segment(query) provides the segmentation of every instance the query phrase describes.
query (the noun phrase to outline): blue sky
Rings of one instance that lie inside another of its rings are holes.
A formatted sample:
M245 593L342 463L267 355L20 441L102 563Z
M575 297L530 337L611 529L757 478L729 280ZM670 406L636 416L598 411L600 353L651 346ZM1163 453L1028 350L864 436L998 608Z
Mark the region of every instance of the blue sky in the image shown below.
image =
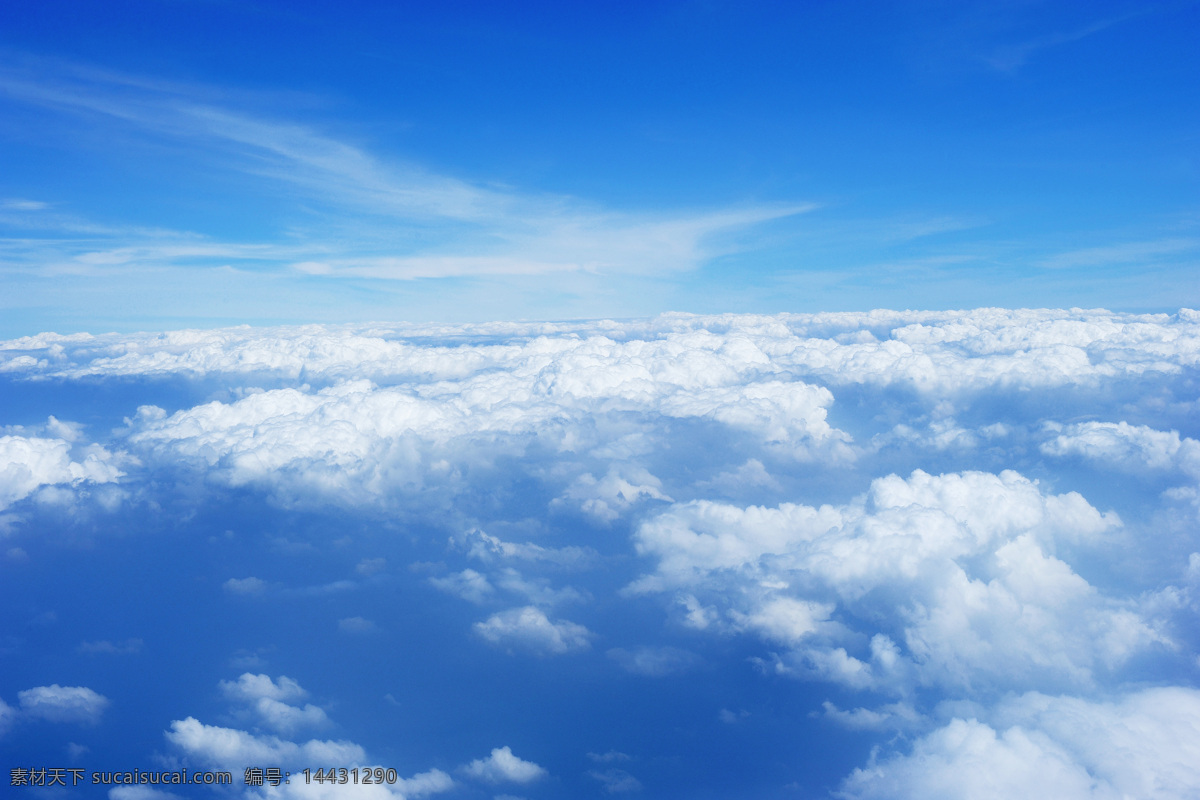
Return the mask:
M544 798L1063 798L1194 798L1200 785L1200 211L1198 3L690 3L361 5L197 2L41 3L3 9L0 21L0 781L8 797L119 800L540 800ZM229 771L233 785L103 785L93 773ZM384 785L305 782L303 769L395 769ZM83 769L78 785L29 786L28 770ZM246 768L280 768L291 783L249 786Z
M115 6L52 2L9 9L0 37L1 148L6 332L125 330L250 322L626 317L662 312L866 310L875 307L1069 306L1161 310L1195 303L1198 92L1193 47L1200 12L1194 3L653 4L495 7L485 4L341 8L320 4L133 3Z

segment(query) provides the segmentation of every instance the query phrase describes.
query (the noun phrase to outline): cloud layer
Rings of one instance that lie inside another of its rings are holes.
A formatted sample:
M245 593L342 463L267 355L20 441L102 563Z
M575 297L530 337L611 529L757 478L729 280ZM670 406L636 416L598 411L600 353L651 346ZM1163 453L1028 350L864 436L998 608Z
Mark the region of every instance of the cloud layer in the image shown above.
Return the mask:
M84 396L94 386L122 386L121 404L76 424L82 402L43 422L15 419L0 438L0 487L12 566L43 558L38 531L55 544L84 529L85 515L62 514L64 497L80 509L107 489L120 495L104 507L123 519L161 516L183 533L204 523L205 548L242 554L257 541L271 557L218 559L187 584L206 587L205 602L258 621L303 605L323 621L309 635L367 665L436 652L460 686L479 680L498 698L526 679L560 692L577 675L596 691L642 691L645 705L685 695L703 721L643 720L698 737L764 735L767 712L745 697L808 691L793 725L833 728L877 748L829 780L844 797L1027 795L1034 784L1061 797L1184 797L1195 782L1196 614L1200 607L1200 434L1195 387L1200 375L1200 315L983 309L973 311L754 316L668 315L649 320L447 326L303 327L92 336L45 334L0 344L2 378L15 393L52 383ZM264 656L277 641L238 643L239 671L216 686L225 712L174 712L165 726L165 745L184 763L228 768L242 762L374 764L378 743L343 733L334 717L339 678L326 675L311 695L318 669L302 658L268 674ZM578 743L580 761L500 734L415 763L424 772L354 796L418 796L472 785L536 796L552 784L605 793L657 792L671 783L658 771L676 755L637 752L620 765L584 763L585 752L635 752L622 742ZM0 723L102 722L106 697L58 684L17 692ZM149 631L77 635L78 655L147 659L159 645ZM314 786L252 790L259 797L341 797L332 788ZM484 718L494 732L532 718L511 708ZM260 515L231 522L212 510L227 502ZM390 684L372 701L409 709Z

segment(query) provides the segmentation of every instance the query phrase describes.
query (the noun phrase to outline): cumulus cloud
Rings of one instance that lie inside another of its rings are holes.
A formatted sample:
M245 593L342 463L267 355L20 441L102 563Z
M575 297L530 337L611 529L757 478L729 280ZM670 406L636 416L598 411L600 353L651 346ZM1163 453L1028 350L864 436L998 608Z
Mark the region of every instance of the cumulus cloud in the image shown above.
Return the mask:
M1043 443L1040 449L1045 454L1058 457L1077 456L1128 472L1158 471L1170 469L1180 470L1194 479L1200 479L1200 441L1180 436L1179 431L1160 431L1144 425L1131 425L1126 422L1113 423L1092 421L1050 428L1059 431L1055 437Z
M1095 800L1131 797L1181 798L1192 797L1200 779L1200 693L1193 688L1169 687L1138 691L1111 702L1030 693L1000 704L991 722L957 718L916 741L909 753L886 758L853 772L842 785L839 795L846 798L953 798L1051 796L1068 800Z
M493 615L486 620L475 624L474 631L489 642L507 647L513 647L544 655L557 655L589 648L592 634L586 627L566 620L550 620L543 611L533 606L525 606L504 611Z
M573 370L584 367L562 364L554 376L521 370L485 373L463 382L432 384L419 391L400 387L379 387L365 380L347 381L312 392L289 388L256 393L231 403L212 402L160 419L140 418L129 441L149 458L181 459L210 470L234 486L264 481L285 485L288 481L351 501L378 500L395 485L417 487L440 471L454 474L454 463L433 457L435 451L452 455L460 462L470 458L471 443L483 440L503 452L522 454L531 441L542 437L557 447L565 445L564 425L577 429L595 413L635 412L712 419L763 437L800 455L826 444L842 445L849 438L826 423L826 408L834 399L828 390L801 383L691 388L688 384L709 382L700 375L684 383L648 381L646 389L631 389L625 376L614 376L607 382L579 382ZM584 479L570 491L604 519L639 497L664 498L652 479L636 484L615 476L597 481Z
M165 735L168 741L189 756L204 764L230 768L243 768L246 763L290 765L327 764L362 764L365 760L365 753L359 745L346 741L319 740L313 739L300 744L271 735L255 735L241 730L203 724L192 716L185 719L173 721Z
M246 672L235 681L220 681L219 687L224 695L232 699L251 702L264 698L281 701L292 701L302 699L307 696L307 692L294 680L286 676L281 676L276 680L265 674L254 674Z
M433 577L429 579L430 584L441 590L477 604L483 603L495 594L495 589L485 576L474 570L469 568L444 577Z
M451 776L440 770L434 769L427 772L417 774L409 778L398 778L395 783L355 783L335 784L311 782L307 783L302 780L295 780L276 787L268 785L256 790L247 791L244 797L248 800L404 800L444 792L454 788L456 784ZM360 771L379 768L378 765L359 765Z
M74 441L76 434L75 428L68 429L51 416L52 424L72 439L17 436L13 435L0 436L0 511L29 496L42 487L116 483L124 474L117 465L118 460L112 453L97 445L79 446Z
M524 760L514 755L508 746L493 749L488 759L476 759L464 767L463 771L471 777L491 783L511 782L516 783L531 783L547 775L546 770L533 762Z
M731 612L739 626L754 630L766 639L788 645L795 645L816 632L827 619L832 611L832 606L781 596L766 601L749 613Z
M285 676L274 678L264 674L243 673L236 681L221 681L219 687L223 695L235 704L237 716L248 710L258 723L274 731L270 734L255 733L235 728L204 724L194 717L172 721L164 736L185 758L186 762L238 772L250 764L277 766L294 772L320 764L324 767L374 769L362 746L352 741L312 739L297 742L291 738L300 728L328 724L328 719L323 710L308 703L302 708L288 704L304 699L308 693L294 680ZM297 779L280 785L246 789L244 796L248 800L339 800L344 797L365 800L402 800L446 791L455 787L455 781L445 772L434 769L390 783L310 783Z
M968 312L874 312L850 314L697 316L673 314L642 322L517 323L465 326L307 327L174 332L157 335L41 335L0 343L0 361L21 376L226 375L241 394L170 413L145 405L130 419L126 444L146 460L190 464L232 485L265 484L286 498L350 504L387 502L399 492L417 496L431 484L459 492L481 464L502 454L519 458L535 447L586 454L606 452L621 437L661 438L661 420L702 421L755 442L764 455L845 465L865 453L848 433L829 424L829 411L842 389L904 387L926 401L985 388L1047 389L1177 377L1200 362L1200 316L1186 310L1172 316L1073 311L980 309ZM637 504L670 496L641 462L612 463L610 458L596 468L584 461L563 483L558 496L601 521L611 521ZM988 439L982 428L964 427L945 416L921 428L901 419L893 426L892 441L917 438L937 450L972 449ZM100 455L90 474L115 480ZM29 482L13 479L10 494L20 494ZM769 482L758 471L737 480Z
M895 382L942 393L970 386L1009 385L1044 387L1150 374L1171 375L1196 364L1200 354L1200 312L1184 309L1176 314L1135 315L1107 311L989 309L944 312L886 311L805 314L704 316L669 314L644 322L511 323L453 326L242 328L132 335L44 334L0 342L0 366L18 373L56 376L178 374L262 374L334 380L365 377L377 382L399 379L455 382L498 369L544 379L551 394L652 399L675 387L689 389L735 385L765 375L768 383L783 373L814 377L830 385ZM433 337L479 337L480 343L449 347Z
M18 692L18 699L21 712L26 716L55 722L96 723L110 703L109 699L87 687L61 686L57 684L42 686Z
M751 632L787 650L769 666L778 671L824 678L851 686L903 692L918 684L965 687L983 682L1014 686L1034 677L1069 685L1090 685L1097 670L1111 669L1165 637L1134 603L1106 597L1052 553L1060 543L1097 542L1122 523L1115 514L1099 512L1075 492L1054 496L1015 472L930 475L918 470L906 479L895 475L873 481L869 492L846 505L815 507L791 504L744 508L705 501L680 504L642 523L634 536L638 551L656 561L656 570L629 587L634 592L678 591L694 628Z
M218 685L225 696L242 704L252 710L258 722L269 729L284 735L291 735L300 729L321 727L329 722L323 709L310 703L302 707L290 704L307 697L307 692L293 679L283 676L274 680L265 674L243 673L236 682L223 681Z

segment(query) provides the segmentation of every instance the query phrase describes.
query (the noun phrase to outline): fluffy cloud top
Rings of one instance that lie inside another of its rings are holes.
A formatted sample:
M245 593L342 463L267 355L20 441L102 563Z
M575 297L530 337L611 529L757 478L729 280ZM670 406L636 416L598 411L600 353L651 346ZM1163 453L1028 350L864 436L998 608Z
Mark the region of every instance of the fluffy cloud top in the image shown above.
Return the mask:
M1160 431L1144 425L1131 425L1124 421L1116 423L1091 421L1058 428L1062 432L1040 446L1043 453L1055 456L1078 456L1129 471L1177 469L1196 479L1200 479L1200 441L1180 436L1179 431Z
M1144 690L1126 696L1116 702L1100 702L1031 693L1007 702L995 712L996 721L990 725L975 719L954 719L916 742L910 753L883 760L853 773L845 782L839 795L846 798L958 798L1051 796L1065 800L1115 800L1128 797L1181 798L1192 796L1200 782L1200 690L1173 687Z
M493 615L486 620L475 624L474 628L477 634L490 642L504 646L512 646L539 654L557 655L588 648L592 634L586 627L566 620L550 620L543 611L533 606L528 606L507 610Z
M489 758L474 760L464 768L464 772L472 777L492 783L512 782L517 783L531 783L545 776L547 771L535 763L524 760L514 755L508 746L492 749Z
M80 447L65 439L7 435L0 437L0 511L29 496L41 487L65 484L76 485L83 483L115 483L124 473L118 468L111 453L96 445Z
M175 412L145 406L130 421L128 444L149 461L187 461L235 485L267 481L301 497L313 491L349 504L382 499L401 486L413 489L458 474L485 451L523 455L534 441L553 450L579 452L599 443L594 428L601 420L705 420L754 439L770 452L806 460L850 461L856 457L852 437L827 419L838 387L902 385L930 397L997 387L1049 388L1178 375L1200 363L1200 319L1195 312L1139 316L1101 312L980 309L972 312L871 312L866 314L665 316L647 322L354 328L317 326L260 330L180 331L158 335L60 337L48 334L0 343L0 360L14 376L224 375L248 393ZM638 500L666 498L661 485L641 467L629 466L594 475L583 470L562 496L599 520L612 521ZM67 462L59 444L10 443L9 461L24 465L30 476L9 476L8 497L20 498L46 482L115 480L118 474L101 453L91 461ZM973 433L950 426L951 439L965 447L977 443Z
M290 378L315 377L330 381L364 377L377 381L453 382L499 369L545 377L556 393L578 396L650 397L671 386L693 390L742 383L753 374L806 374L833 384L895 382L938 391L1000 383L1047 386L1153 373L1174 373L1200 362L1200 313L1184 309L1174 315L1140 315L1095 311L977 309L973 311L788 314L773 316L668 314L646 322L518 323L454 326L246 328L133 335L43 334L0 343L0 368L16 374L53 376L271 373ZM485 339L486 343L461 346L442 343L466 337Z
M244 673L235 681L221 681L219 687L224 695L234 699L246 701L255 701L259 699L268 699L280 701L294 701L307 697L307 692L294 680L286 676L281 676L276 680L265 674Z
M246 763L290 765L327 764L351 765L365 763L365 753L360 746L351 742L313 739L300 744L271 735L258 736L241 730L203 724L192 716L182 720L173 721L165 735L168 741L202 764L219 766L229 769L242 769Z
M777 667L781 670L823 677L856 687L905 692L913 685L969 686L983 681L1020 687L1035 679L1090 686L1095 670L1115 668L1140 649L1165 639L1134 605L1105 597L1052 553L1063 543L1094 543L1121 524L1115 515L1101 513L1077 494L1052 495L1016 472L931 475L917 470L907 479L891 476L873 481L869 492L847 505L818 507L784 504L776 508L739 507L705 501L680 504L640 525L634 538L639 552L656 560L656 571L635 582L632 592L678 591L694 627L749 631L791 652Z
M302 707L290 704L306 697L308 693L294 680L285 676L272 680L268 675L245 673L236 682L222 681L219 686L226 697L242 703L251 708L260 724L280 734L289 735L301 729L319 727L327 724L328 719L323 709L310 703Z
M21 711L30 717L43 719L56 722L68 722L97 723L110 702L107 698L91 689L86 687L61 686L57 684L42 686L18 692L18 699Z
M219 687L224 695L237 706L250 708L261 722L275 729L281 735L261 735L238 729L204 724L194 717L173 721L163 736L190 761L237 772L249 765L271 765L298 772L306 768L373 769L362 746L350 741L312 739L300 742L286 738L304 724L327 723L324 710L310 704L301 709L287 704L307 697L307 692L293 679L283 676L274 679L264 674L243 673L236 681L221 681ZM434 769L408 778L399 778L391 783L289 781L279 785L245 789L244 797L248 800L401 800L447 791L455 787L455 781L445 772Z

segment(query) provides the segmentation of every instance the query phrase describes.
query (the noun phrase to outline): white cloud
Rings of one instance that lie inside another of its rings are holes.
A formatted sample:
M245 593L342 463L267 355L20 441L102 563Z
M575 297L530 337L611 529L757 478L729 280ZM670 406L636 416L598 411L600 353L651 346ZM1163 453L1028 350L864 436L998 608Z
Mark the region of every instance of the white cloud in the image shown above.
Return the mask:
M110 702L107 698L87 687L75 687L54 684L47 686L41 686L18 692L18 700L22 714L55 722L97 723Z
M1200 782L1200 692L1190 688L1168 687L1136 691L1112 703L1030 693L1002 703L989 722L958 718L918 740L908 754L885 758L855 772L846 779L838 796L849 798L900 798L1053 797L1068 800L1104 800L1131 797L1188 799Z
M1200 479L1200 441L1180 436L1179 431L1160 431L1144 425L1131 425L1124 421L1117 423L1091 421L1070 425L1039 447L1043 453L1057 457L1079 456L1130 472L1173 469L1180 470L1194 479Z
M482 603L494 595L495 589L484 575L469 568L444 577L433 577L428 580L432 585L441 590L478 604Z
M248 765L278 766L293 771L293 780L278 786L267 785L246 790L243 797L247 800L401 800L447 791L455 786L453 779L443 771L435 769L390 783L317 783L294 779L300 770L317 766L364 770L376 768L367 760L364 748L352 741L311 739L302 742L289 739L301 728L325 726L329 721L323 710L308 703L303 708L287 704L307 697L307 692L293 679L283 676L274 679L264 674L243 673L236 681L221 681L219 687L225 696L240 707L234 713L241 718L251 714L257 722L275 731L279 735L254 733L239 729L204 724L194 717L173 721L163 735L189 762L239 773Z
M1058 254L1042 261L1041 265L1048 268L1057 269L1100 266L1115 264L1135 264L1144 268L1147 264L1173 255L1200 250L1200 239L1175 238L1155 241L1134 242L1082 249Z
M248 800L405 800L448 791L457 785L447 773L434 769L408 778L398 778L395 783L355 783L337 784L310 782L295 780L276 787L268 785L256 790L248 790L244 796ZM377 765L358 765L359 771L379 769Z
M561 654L589 648L592 635L586 627L566 620L550 620L543 611L533 606L527 606L507 610L493 615L486 620L475 624L474 628L477 634L494 644L528 650L538 654Z
M957 720L919 741L911 756L854 772L843 785L840 796L847 798L951 798L1051 796L1057 798L1118 798L1112 791L1094 791L1095 783L1091 775L1057 744L1016 727L999 734L982 722Z
M580 343L555 342L550 365L534 342L508 370L484 372L462 381L430 383L419 388L378 386L363 380L347 381L312 392L290 388L258 392L231 403L212 402L160 419L137 417L130 443L146 452L147 457L189 461L235 485L264 481L284 485L290 481L349 503L378 498L397 486L420 487L426 480L439 479L439 469L451 476L478 454L478 444L519 455L536 438L559 446L599 413L663 414L678 418L708 418L747 432L804 457L826 446L843 446L848 437L826 423L826 408L834 399L828 390L799 382L739 383L748 365L729 362L714 343L697 342L696 364L681 369L667 347L634 358L637 348L612 342ZM605 519L638 497L665 499L652 475L631 467L631 481L618 473L595 482L589 490L585 478L570 492ZM433 457L438 451L453 456L454 462Z
M1195 496L1188 486L1130 502L1077 462L1135 473L1198 475L1193 377L1200 366L1200 315L982 309L977 311L755 316L669 315L646 321L250 329L123 336L33 337L0 344L9 379L216 376L203 405L139 408L116 439L159 471L185 468L213 483L259 488L276 500L400 512L452 538L446 554L406 556L377 540L389 559L446 559L425 565L431 586L486 607L472 631L500 649L554 655L586 650L603 637L559 615L568 602L662 602L690 649L665 647L643 628L633 644L604 650L614 665L642 675L674 675L731 651L709 637L737 637L765 673L838 683L838 703L813 710L819 722L916 743L912 752L879 756L842 787L849 796L947 794L993 774L1013 793L1044 772L1048 794L1084 788L1096 796L1167 796L1191 777L1176 761L1146 755L1147 773L1125 768L1137 746L1113 732L1085 741L1062 727L1142 730L1184 738L1187 725L1122 687L1171 667L1193 668L1195 581L1179 585L1179 560L1196 549L1192 522L1169 500ZM183 754L205 764L238 748L306 762L309 746L361 755L352 742L324 742L296 732L329 723L293 680L248 674L221 685L235 705L225 728L179 719L169 735ZM56 463L86 463L79 426L52 420L42 429L0 431L24 442L45 442ZM388 562L346 549L355 580L384 572ZM247 595L283 586L244 576L226 581L224 591ZM605 536L578 522L576 509L612 524ZM332 790L295 788L256 796L333 796ZM357 584L341 580L301 592L333 591ZM368 620L346 616L338 628L363 628ZM444 773L426 773L430 787L450 781ZM1169 576L1149 558L1174 559ZM639 577L623 592L607 593L631 575ZM371 791L416 795L416 786ZM570 570L573 587L549 579ZM587 615L593 627L619 618ZM744 719L726 708L717 719Z
M258 736L241 730L203 724L192 716L185 719L173 721L165 735L168 741L189 756L206 765L220 766L229 769L243 769L246 763L289 765L334 764L343 765L364 764L366 755L360 746L352 742L313 739L300 744L271 735Z
M511 782L516 783L531 783L547 775L546 770L534 762L526 761L514 755L508 746L493 749L488 759L475 759L462 770L471 777L491 783Z
M478 529L471 529L460 536L452 539L451 543L466 550L468 556L487 563L499 560L512 560L534 562L542 562L573 567L582 566L593 560L597 554L589 547L570 546L559 548L550 548L530 542L522 543L508 542Z
M828 421L840 387L910 387L927 407L953 395L991 387L1037 389L1168 379L1200 363L1200 317L1186 310L1172 317L1102 312L982 309L969 312L875 312L855 314L693 316L673 314L642 322L520 323L466 326L307 327L65 337L47 334L0 343L0 361L23 374L74 377L93 375L225 374L266 389L167 413L146 407L130 419L127 443L147 460L174 465L187 463L233 485L260 484L298 502L393 503L398 496L429 497L423 490L462 491L499 455L522 457L539 448L604 458L561 471L560 497L601 519L614 520L643 501L667 498L660 481L639 460L660 446L664 418L706 422L752 441L770 457L847 464L870 454ZM991 440L995 425L964 429L952 416L927 417L926 424L903 418L892 425L891 441L914 437L937 450L971 452ZM613 447L638 440L641 447L616 464ZM762 470L737 479L768 485Z
M124 474L117 466L117 460L112 453L97 445L81 446L74 443L77 433L74 428L69 430L51 416L52 425L71 435L73 439L31 437L8 435L0 437L0 511L29 496L41 487L61 485L76 486L87 483L101 484L117 482Z
M253 674L248 672L243 674L235 681L220 681L219 687L225 696L235 700L252 702L262 698L283 701L293 701L305 698L308 694L296 681L286 676L281 676L276 680L265 674Z
M90 130L131 128L162 143L182 144L211 169L251 175L274 189L283 184L303 197L304 247L277 235L274 243L238 244L217 242L180 232L93 229L83 244L62 237L36 243L30 261L78 269L99 264L154 270L200 263L268 265L309 275L394 280L467 276L674 271L694 268L708 259L736 248L718 238L754 225L809 211L813 205L796 203L668 213L621 213L595 208L576 199L527 193L438 174L414 164L384 160L308 126L264 118L257 110L258 98L243 103L244 109L216 106L214 91L42 61L35 77L10 69L0 69L0 87L8 99L32 104L59 114L86 114ZM14 201L13 210L38 210Z
M434 769L423 773L419 773L410 778L398 780L397 789L403 794L407 796L419 797L425 795L447 791L455 786L453 780L447 773Z
M833 386L900 383L943 394L965 388L1004 385L1040 387L1096 383L1099 379L1177 374L1200 361L1200 313L1185 309L1174 315L1138 315L1096 311L978 309L952 312L892 312L699 316L674 313L638 322L502 323L454 326L309 326L289 328L190 330L153 334L40 334L0 343L0 364L12 370L58 376L158 374L275 374L296 378L302 374L327 381L356 378L462 382L498 368L518 378L541 379L551 395L651 400L677 387L691 391L763 381L765 394L783 373ZM431 339L440 335L466 339L462 346L448 346ZM676 402L710 404L718 398L695 399L679 394Z
M642 467L627 467L623 469L614 466L599 481L590 473L585 473L576 478L557 502L573 502L586 513L605 523L610 523L635 504L645 499L650 499L671 502L671 498L663 493L661 481Z
M832 721L841 726L853 730L877 730L904 729L912 727L922 719L920 715L909 703L898 703L886 704L876 709L871 709L862 707L849 710L843 710L826 700L822 705L824 712L821 716Z
M585 595L572 587L568 586L558 589L553 588L546 578L526 578L518 571L511 567L503 567L495 572L493 579L497 587L516 595L533 605L546 608L567 602L579 602L587 599Z
M879 447L894 445L909 447L916 445L926 447L941 451L950 450L971 450L979 446L979 433L959 426L952 417L930 421L928 425L916 426L904 423L897 424L890 432L872 437L872 446Z
M1098 671L1111 670L1165 637L1134 603L1104 596L1053 554L1058 545L1103 543L1105 534L1121 525L1118 517L1098 511L1077 494L1045 495L1037 484L1013 472L931 475L917 470L907 479L891 476L873 481L868 493L843 506L736 507L702 500L678 505L642 523L634 534L638 552L655 560L657 569L629 587L634 592L680 591L692 628L749 631L788 650L773 669L835 681L854 687L906 692L915 683L963 687L985 683L1017 686L1032 678L1078 686L1091 686Z
M274 680L265 674L243 673L236 682L221 680L219 687L225 696L240 703L253 712L259 723L280 734L290 735L301 729L321 727L329 723L323 708L309 704L300 707L289 703L304 699L308 693L293 679L283 676Z
M831 605L803 601L790 597L776 597L767 601L749 614L733 613L740 626L756 631L765 638L787 645L795 645L816 631L828 618L833 609Z
M0 201L0 209L20 211L38 211L47 209L50 204L40 201L12 198Z
M254 709L263 725L283 735L291 735L299 730L323 727L329 722L323 709L312 704L305 704L302 708L268 698L261 698L254 702Z

